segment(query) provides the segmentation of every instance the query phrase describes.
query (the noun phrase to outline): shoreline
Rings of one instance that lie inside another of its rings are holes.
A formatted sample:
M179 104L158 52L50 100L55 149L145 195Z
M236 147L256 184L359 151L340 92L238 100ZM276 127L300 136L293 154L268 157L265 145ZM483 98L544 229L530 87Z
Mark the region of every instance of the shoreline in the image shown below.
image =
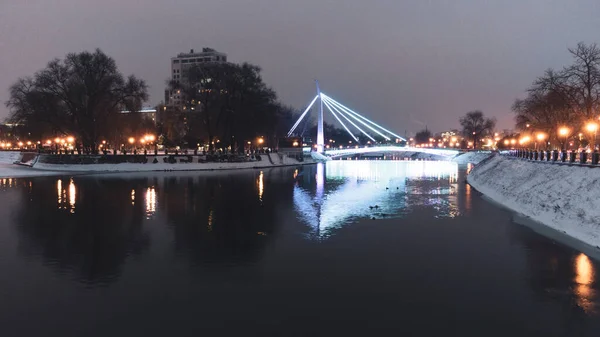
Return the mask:
M155 163L113 163L91 164L65 164L45 163L39 160L39 155L27 157L27 161L23 161L24 155L12 152L0 159L0 178L9 178L42 176L99 174L114 173L159 172L196 172L227 171L253 169L264 169L282 167L290 167L314 164L318 162L309 157L302 161L282 155L274 158L267 156L261 161L231 162L208 162L200 163L196 162L186 163L182 162L174 163L159 162ZM161 159L166 156L157 156Z
M594 207L595 194L600 184L600 171L596 174L591 175L588 167L578 167L542 165L497 155L475 167L467 177L467 183L487 200L514 213L517 217L524 221L516 222L567 245L579 248L586 247L588 252L594 252L594 256L600 258L600 215Z

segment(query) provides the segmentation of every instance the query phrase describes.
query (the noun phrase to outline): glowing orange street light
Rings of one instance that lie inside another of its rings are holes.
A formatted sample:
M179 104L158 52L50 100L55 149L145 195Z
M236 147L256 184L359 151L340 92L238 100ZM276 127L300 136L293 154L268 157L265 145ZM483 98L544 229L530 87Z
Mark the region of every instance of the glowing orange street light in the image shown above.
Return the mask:
M586 125L586 127L587 131L592 132L596 132L598 129L598 124L594 122L591 122Z
M56 144L60 143L60 137L59 139L58 137L54 139L55 143L58 143Z
M74 137L70 136L68 137L67 138L67 142L69 143L73 143L74 141Z
M569 129L566 127L562 127L558 130L559 134L559 135L564 136L566 137L568 134L569 133Z
M264 143L264 139L263 138L259 138L258 141L259 144L263 144Z
M128 141L131 145L132 144L135 142L135 138L131 137L128 139Z
M560 127L558 131L559 135L564 136L565 138L565 140L563 148L566 149L567 142L567 138L570 130L566 127Z
M46 144L52 144L52 140L48 140L47 139Z
M505 140L504 141L504 145L509 145L509 143L510 143L508 139L507 139Z
M140 143L143 144L145 144L146 140L142 138L141 140L140 138Z
M598 124L594 122L591 122L586 125L587 132L588 131L593 134L593 136L590 148L593 150L595 148L596 136L597 131L599 126L598 125Z
M541 142L545 141L546 135L542 133L538 133L536 137L537 141ZM535 144L535 149L537 149L537 142Z

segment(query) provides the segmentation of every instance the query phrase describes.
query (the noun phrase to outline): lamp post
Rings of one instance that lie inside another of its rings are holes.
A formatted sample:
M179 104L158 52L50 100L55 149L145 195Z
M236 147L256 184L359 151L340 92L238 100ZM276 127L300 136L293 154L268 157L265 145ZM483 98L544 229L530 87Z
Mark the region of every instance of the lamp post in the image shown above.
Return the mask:
M544 141L546 137L546 135L542 133L538 133L540 134L537 134L536 138L537 140L535 144L535 150L537 150L537 142L539 141L540 143Z
M590 144L590 148L592 151L595 150L596 138L596 136L598 128L598 124L594 122L589 122L586 126L587 131L594 135L593 136L591 139Z
M567 149L566 144L567 146L567 138L569 133L569 129L566 127L560 127L558 131L559 135L564 137L565 139L564 144L564 148L562 149L566 150Z

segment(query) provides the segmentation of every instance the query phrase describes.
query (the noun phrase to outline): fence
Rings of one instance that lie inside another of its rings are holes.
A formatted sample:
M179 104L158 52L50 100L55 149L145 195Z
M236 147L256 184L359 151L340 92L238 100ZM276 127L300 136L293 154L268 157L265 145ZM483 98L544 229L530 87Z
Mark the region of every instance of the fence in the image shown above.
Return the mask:
M579 151L573 151L543 150L516 149L504 152L501 154L505 155L531 161L557 163L572 165L579 165L595 167L600 167L599 163L600 159L600 154L597 150L593 152Z

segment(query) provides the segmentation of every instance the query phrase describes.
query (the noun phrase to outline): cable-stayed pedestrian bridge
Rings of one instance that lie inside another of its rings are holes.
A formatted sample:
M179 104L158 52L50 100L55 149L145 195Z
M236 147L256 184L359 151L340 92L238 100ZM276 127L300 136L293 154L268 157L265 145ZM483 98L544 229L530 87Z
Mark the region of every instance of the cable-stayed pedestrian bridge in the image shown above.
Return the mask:
M418 152L430 154L448 158L451 158L459 154L459 150L449 149L438 149L422 148L403 146L396 146L391 145L387 146L360 147L352 147L344 149L327 149L324 153L325 156L332 158L356 155L357 154L376 154L380 153L384 154L389 153L411 153Z
M434 149L387 145L388 146L380 146L366 147L356 146L352 148L340 149L326 149L323 122L323 108L324 106L358 144L361 142L358 137L364 137L363 140L368 138L368 143L376 143L381 142L394 143L405 143L406 139L374 122L335 100L321 91L316 81L317 90L317 94L312 100L304 111L289 131L287 137L292 136L302 121L316 103L318 108L317 136L316 151L319 157L325 156L331 158L358 154L379 153L419 152L437 155L439 156L450 157L457 155L459 151L450 149Z

